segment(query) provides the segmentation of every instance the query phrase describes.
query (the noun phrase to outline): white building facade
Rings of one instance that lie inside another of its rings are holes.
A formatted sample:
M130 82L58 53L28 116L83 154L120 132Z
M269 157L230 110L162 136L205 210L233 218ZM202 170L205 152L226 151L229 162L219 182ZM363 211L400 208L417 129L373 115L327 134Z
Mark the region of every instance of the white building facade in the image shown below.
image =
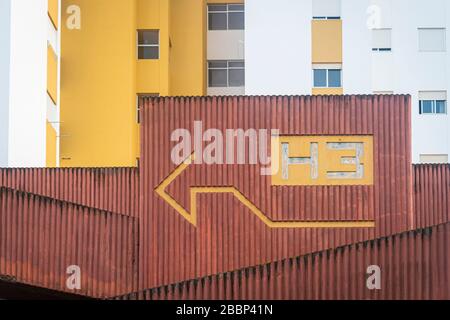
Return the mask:
M450 152L450 139L447 97L450 87L450 60L448 31L450 27L450 0L279 0L275 2L267 0L245 0L246 19L245 34L245 94L250 95L299 95L322 94L408 94L412 96L413 159L414 163L447 163ZM318 71L313 69L327 69L329 73Z
M0 163L0 167L45 167L48 162L52 163L57 160L48 159L49 126L53 127L53 137L58 136L57 130L59 126L59 111L57 94L50 94L58 84L52 85L53 89L49 89L49 78L58 81L59 50L58 45L59 34L48 13L49 9L49 0L0 0ZM51 76L48 72L57 72Z

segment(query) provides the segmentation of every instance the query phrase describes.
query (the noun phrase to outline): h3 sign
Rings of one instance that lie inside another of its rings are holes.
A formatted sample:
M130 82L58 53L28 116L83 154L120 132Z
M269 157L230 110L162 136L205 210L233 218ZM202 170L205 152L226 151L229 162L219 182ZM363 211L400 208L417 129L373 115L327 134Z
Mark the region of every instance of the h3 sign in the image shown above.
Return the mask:
M272 138L272 186L324 186L329 185L333 186L346 185L373 185L373 136L283 136Z
M346 136L310 136L295 135L291 136L272 136L271 143L271 188L283 186L293 187L306 186L369 186L374 184L373 136L363 135L356 136L352 135ZM156 187L155 192L182 216L194 226L197 226L197 195L202 194L231 194L270 228L372 228L376 225L374 221L274 221L238 189L234 186L190 186L190 210L185 209L167 190L174 180L192 165L196 164L195 156L199 152L194 152L169 175L161 184ZM222 144L219 149L224 149Z

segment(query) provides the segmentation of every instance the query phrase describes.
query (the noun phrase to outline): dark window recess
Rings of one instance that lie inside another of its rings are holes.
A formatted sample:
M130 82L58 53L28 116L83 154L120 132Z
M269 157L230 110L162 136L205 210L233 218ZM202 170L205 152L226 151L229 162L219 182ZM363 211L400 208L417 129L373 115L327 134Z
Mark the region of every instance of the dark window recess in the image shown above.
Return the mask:
M245 62L241 60L232 60L228 61L219 60L215 61L208 61L208 87L241 87L245 86Z
M138 30L138 59L149 60L154 60L159 59L159 30Z
M208 7L208 30L212 31L223 30L245 30L245 6L241 4L209 4Z

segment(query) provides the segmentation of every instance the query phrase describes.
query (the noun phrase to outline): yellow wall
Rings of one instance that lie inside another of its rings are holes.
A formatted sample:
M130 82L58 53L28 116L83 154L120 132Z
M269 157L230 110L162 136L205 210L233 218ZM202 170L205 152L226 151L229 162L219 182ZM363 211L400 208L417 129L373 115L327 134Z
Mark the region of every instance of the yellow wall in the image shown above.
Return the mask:
M135 166L139 151L139 129L136 123L136 95L154 93L162 96L173 95L197 96L206 94L206 0L63 0L62 13L64 22L68 17L65 8L70 5L79 5L81 10L81 30L70 30L62 23L61 120L60 158L62 167L88 167ZM139 29L160 30L160 58L156 60L137 60L137 33ZM209 0L218 3L225 1ZM240 3L244 2L239 0L231 2Z
M48 0L48 14L52 22L56 29L58 29L58 14L59 10L58 5L58 0Z
M137 93L158 93L162 96L169 96L169 25L170 1L166 0L137 0L137 24L136 29L159 30L160 44L160 55L159 60L137 60Z
M312 20L312 63L342 63L342 20Z
M57 85L57 79L58 71L57 64L58 66L57 58L54 52L52 47L48 44L47 53L47 91L50 97L56 105L57 101L57 92L58 94Z
M170 23L170 37L171 41L170 58L170 94L174 96L186 95L195 96L205 95L206 89L206 2L203 0L171 0Z
M246 1L244 0L207 0L207 3L218 4L235 4L242 3L242 4Z
M57 158L57 137L56 132L50 123L47 120L46 127L46 167L55 168L57 165L56 156Z
M343 88L313 88L312 90L312 94L315 95L343 95Z
M61 166L94 167L135 166L137 153L136 89L136 0L63 0L63 20L68 18L64 8L73 4L81 7L81 30L70 30L62 23L61 127L61 143L60 148Z

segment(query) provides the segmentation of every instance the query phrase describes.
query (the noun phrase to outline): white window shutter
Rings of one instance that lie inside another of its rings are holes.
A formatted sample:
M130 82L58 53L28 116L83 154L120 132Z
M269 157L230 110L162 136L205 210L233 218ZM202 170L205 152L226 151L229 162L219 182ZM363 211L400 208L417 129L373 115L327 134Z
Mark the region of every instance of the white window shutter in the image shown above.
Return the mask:
M313 0L313 17L340 17L341 15L341 0Z
M391 48L391 29L373 29L372 32L372 47L377 49L382 48Z
M419 100L447 100L447 92L445 91L420 91L419 94Z
M424 28L419 30L419 51L446 51L446 28Z

